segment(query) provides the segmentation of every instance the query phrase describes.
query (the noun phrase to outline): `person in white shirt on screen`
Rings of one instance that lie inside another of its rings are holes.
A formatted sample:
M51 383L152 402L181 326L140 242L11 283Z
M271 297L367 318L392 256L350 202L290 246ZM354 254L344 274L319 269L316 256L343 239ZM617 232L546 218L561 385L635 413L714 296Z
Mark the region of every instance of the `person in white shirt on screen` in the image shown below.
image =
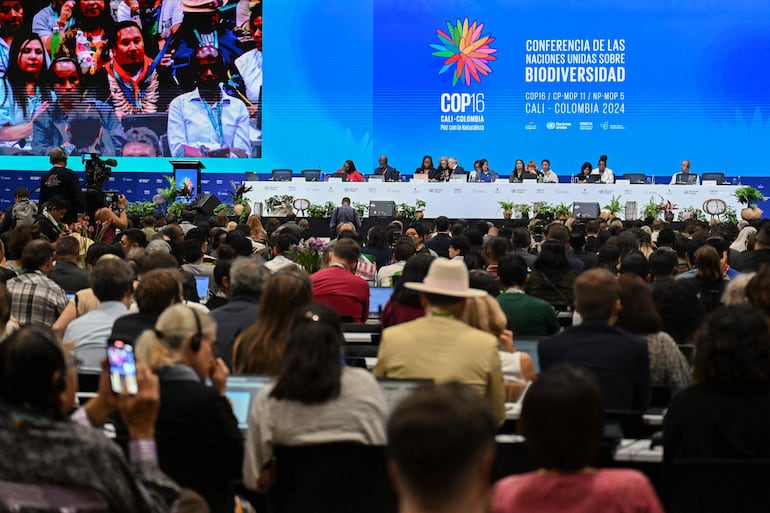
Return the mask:
M554 171L550 167L550 161L547 159L543 159L541 163L541 170L543 178L543 183L558 183L559 181L558 177Z
M172 155L176 157L185 156L192 157L215 156L248 157L250 148L249 131L249 114L245 104L238 99L227 95L222 89L220 83L225 77L225 69L219 50L212 46L202 46L195 51L192 60L193 70L198 79L197 88L174 99L169 105L168 126L168 141Z
M685 159L681 163L679 172L674 174L669 185L673 185L677 184L677 177L680 175L690 175L690 161ZM700 185L700 178L696 174L696 178L694 183ZM684 180L679 183L686 183L686 177L684 177Z
M591 174L600 174L600 183L606 183L610 184L615 183L615 177L614 173L611 169L606 167L607 162L608 158L607 155L601 155L598 162L597 167L592 170Z

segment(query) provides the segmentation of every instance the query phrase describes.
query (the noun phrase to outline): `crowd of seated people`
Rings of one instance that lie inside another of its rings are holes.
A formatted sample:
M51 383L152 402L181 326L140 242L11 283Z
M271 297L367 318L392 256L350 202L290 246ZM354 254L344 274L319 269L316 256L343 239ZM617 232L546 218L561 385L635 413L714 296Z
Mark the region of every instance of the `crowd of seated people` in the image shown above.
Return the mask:
M182 214L137 220L142 228L117 226L109 244L68 229L46 235L37 221L12 228L0 252L3 273L0 297L0 444L48 451L45 461L14 453L14 464L0 467L0 481L95 488L110 505L120 501L132 510L166 511L181 498L219 512L232 508L233 483L267 494L277 482L276 447L336 443L382 446L408 426L397 424L398 415L408 415L417 426L440 426L432 411L417 407L446 400L440 385L415 395L412 410L387 404L376 379L406 379L463 384L458 403L468 394L480 403L464 408L484 411L493 430L505 428L506 404L523 396L520 427L540 473L499 481L493 496L494 511L514 511L525 503L535 511L547 511L544 489L586 498L568 511L588 511L591 504L615 502L623 489L651 512L661 508L648 482L633 472L595 470L596 440L603 410L643 412L650 404L652 387L668 387L671 397L663 428L665 463L683 458L765 458L768 439L762 423L770 353L765 349L770 308L770 256L770 223L756 223L750 246L734 225L691 222L677 228L658 222L536 220L498 225L440 218L432 223L403 220L365 231L344 225L320 256L318 270L307 260L297 261L297 247L312 237L301 220L248 218L248 223ZM113 394L105 367L106 347L114 338L135 348L139 394L133 397ZM440 501L414 472L421 467L394 449L393 464L404 480L394 484L405 504L416 500L427 512ZM345 363L345 334L355 323L378 332L376 359L361 369ZM227 401L227 383L231 375L262 376L270 383L256 393L249 407ZM92 400L74 409L78 370L103 375ZM83 462L85 476L56 472L79 447L100 455ZM475 478L489 471L486 441L469 453ZM372 286L393 286L380 313L369 304ZM117 444L105 439L100 426L106 421L118 426ZM751 427L737 421L750 415L759 419ZM471 490L458 486L455 492L472 497ZM704 403L720 405L705 412Z

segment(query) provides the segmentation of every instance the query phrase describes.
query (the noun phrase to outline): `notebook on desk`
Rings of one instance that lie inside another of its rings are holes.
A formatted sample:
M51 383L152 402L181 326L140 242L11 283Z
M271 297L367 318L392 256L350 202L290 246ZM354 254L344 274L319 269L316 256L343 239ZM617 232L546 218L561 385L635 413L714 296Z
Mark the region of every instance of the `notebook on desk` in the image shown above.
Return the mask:
M228 376L226 384L225 394L231 404L233 412L237 420L239 429L245 433L248 427L248 419L252 404L258 394L270 381L272 377L266 376L242 376Z
M384 397L387 409L389 413L403 400L411 395L421 386L428 385L433 383L433 379L405 379L383 378L378 378L378 382Z
M387 302L391 297L393 289L392 287L370 287L369 308L369 318L380 318Z

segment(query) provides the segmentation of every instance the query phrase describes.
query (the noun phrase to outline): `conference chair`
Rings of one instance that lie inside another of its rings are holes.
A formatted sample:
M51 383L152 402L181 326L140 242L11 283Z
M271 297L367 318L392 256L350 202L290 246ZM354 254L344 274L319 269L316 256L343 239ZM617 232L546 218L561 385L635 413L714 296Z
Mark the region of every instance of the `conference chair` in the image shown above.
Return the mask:
M373 513L395 513L397 509L397 499L387 474L386 451L385 446L370 446L347 442L295 446L274 446L276 484L267 493L268 511L272 513L293 513L300 512L329 513L366 511Z
M259 181L259 176L257 172L246 172L245 175L245 181Z
M624 180L628 180L632 184L646 184L646 174L642 173L628 173L624 174L620 177Z
M716 181L717 185L723 185L725 182L725 174L721 172L709 172L707 173L703 173L701 176L702 183L704 181Z
M31 484L0 481L0 511L16 511L46 513L74 512L83 513L109 513L109 506L104 497L95 490L90 488L70 487L48 484Z
M292 175L293 171L290 169L273 169L271 179L273 181L292 181Z
M335 172L335 173L331 175L326 175L328 176L330 180L339 180L344 182L348 182L348 177L347 173L341 172Z
M318 169L305 169L300 172L301 176L304 177L306 182L317 182L321 181L322 170Z
M745 459L741 460L729 459L709 459L703 460L683 459L670 461L664 465L663 474L664 503L667 513L720 513L730 511L745 513L766 513L770 508L770 459Z

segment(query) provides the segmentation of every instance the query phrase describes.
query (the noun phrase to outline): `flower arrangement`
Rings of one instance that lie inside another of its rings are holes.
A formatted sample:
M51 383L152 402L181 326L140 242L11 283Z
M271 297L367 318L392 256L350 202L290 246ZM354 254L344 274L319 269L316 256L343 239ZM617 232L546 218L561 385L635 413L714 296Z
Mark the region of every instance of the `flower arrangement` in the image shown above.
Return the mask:
M659 205L661 211L665 213L672 212L678 209L677 205L672 202L669 200L667 200L661 196L661 202Z
M285 195L275 195L270 197L266 199L265 204L267 211L272 213L273 211L281 209L285 210L292 211L292 203L294 200L293 196L283 194Z
M90 225L88 221L84 219L80 219L70 226L70 235L78 239L80 247L79 252L83 268L86 268L86 258L87 252L91 245L97 242L102 242L107 229L112 225L111 221L102 222L98 220L95 225Z
M303 241L298 245L293 246L287 253L296 263L300 265L310 274L314 273L321 268L323 255L329 245L320 238L312 237Z

